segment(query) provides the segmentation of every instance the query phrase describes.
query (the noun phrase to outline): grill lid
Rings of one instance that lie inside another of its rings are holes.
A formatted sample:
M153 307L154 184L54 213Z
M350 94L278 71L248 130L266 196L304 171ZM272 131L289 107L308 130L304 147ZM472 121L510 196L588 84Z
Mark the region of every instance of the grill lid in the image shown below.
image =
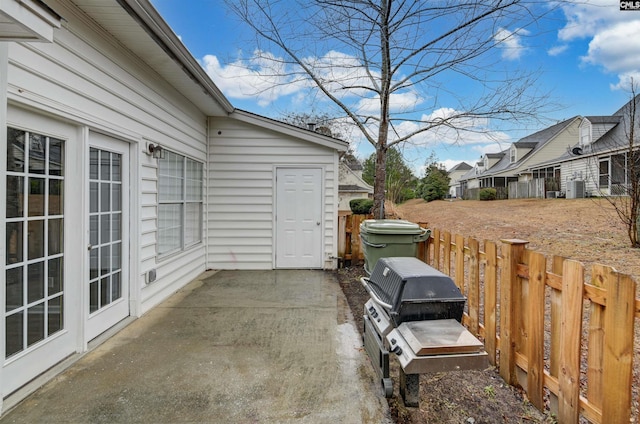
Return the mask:
M466 300L451 278L416 258L410 257L392 257L378 259L367 285L373 297L380 299L396 325L406 321L413 321L431 319L454 319L461 321L464 305Z

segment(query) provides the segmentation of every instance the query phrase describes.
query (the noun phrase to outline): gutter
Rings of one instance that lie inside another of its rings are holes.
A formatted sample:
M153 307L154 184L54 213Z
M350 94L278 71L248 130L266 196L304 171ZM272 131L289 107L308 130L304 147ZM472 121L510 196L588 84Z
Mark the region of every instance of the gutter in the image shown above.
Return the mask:
M229 114L233 112L235 108L223 94L192 55L166 22L148 0L116 0L119 5L134 19L165 52L165 53L175 61L192 80L202 87L203 91L214 99Z

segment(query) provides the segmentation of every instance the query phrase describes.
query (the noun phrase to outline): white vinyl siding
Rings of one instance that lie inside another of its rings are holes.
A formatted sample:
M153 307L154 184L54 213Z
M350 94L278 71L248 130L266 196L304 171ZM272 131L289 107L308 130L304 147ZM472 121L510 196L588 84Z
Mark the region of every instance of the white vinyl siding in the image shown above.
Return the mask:
M207 119L205 114L165 80L151 67L133 55L109 34L76 8L73 3L51 0L46 3L66 18L63 27L56 32L55 43L9 43L8 98L13 105L23 104L66 122L72 122L79 128L76 143L83 143L83 129L89 128L132 143L132 228L136 232L130 234L132 250L132 287L139 289L137 314L143 313L196 276L205 269L204 243L197 243L192 249L157 262L158 192L157 160L145 154L145 143L150 140L179 154L206 162ZM156 269L157 279L153 284L146 285L146 273ZM190 223L189 228L193 233L198 230Z
M337 209L338 167L337 152L333 149L284 135L229 118L216 118L211 120L210 146L206 220L208 253L207 263L210 268L221 269L272 269L274 265L275 225L275 167L294 166L298 168L323 168L323 260L325 269L335 266L331 256L335 255Z

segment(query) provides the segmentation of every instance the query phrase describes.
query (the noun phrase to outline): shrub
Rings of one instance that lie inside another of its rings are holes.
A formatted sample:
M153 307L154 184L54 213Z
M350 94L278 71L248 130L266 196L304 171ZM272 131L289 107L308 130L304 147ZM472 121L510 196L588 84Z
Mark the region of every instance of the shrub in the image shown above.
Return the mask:
M479 194L480 200L496 200L497 196L497 190L494 188L484 188L480 190Z
M364 215L369 214L373 206L373 199L359 198L357 199L352 199L349 204L351 211L355 214Z

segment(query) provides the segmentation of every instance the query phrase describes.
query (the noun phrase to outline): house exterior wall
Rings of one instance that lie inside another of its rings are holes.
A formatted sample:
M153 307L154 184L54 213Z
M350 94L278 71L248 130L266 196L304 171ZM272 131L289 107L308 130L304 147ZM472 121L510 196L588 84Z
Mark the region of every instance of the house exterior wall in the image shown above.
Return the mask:
M339 192L339 211L351 211L350 202L355 199L367 199L371 197L368 193L360 192Z
M369 192L339 192L339 211L350 211L350 200L363 198L365 199L371 198L373 194L373 187L366 183L361 177L362 172L356 172L352 170L344 163L339 163L339 185L351 185L369 189Z
M594 195L598 193L598 161L597 157L587 157L561 163L561 191L566 193L568 182L574 180L578 180L585 181L585 192Z
M142 314L179 288L205 269L205 243L161 261L156 256L157 202L157 160L143 153L147 142L158 143L168 149L204 162L206 158L206 117L180 93L173 89L149 67L131 55L69 2L50 1L50 5L64 17L65 25L55 34L55 43L9 43L8 94L10 107L27 109L73 125L78 129L79 136L66 141L85 151L90 140L90 130L127 142L130 146L131 168L131 225L129 234L131 239L131 286L135 301L131 308L133 316ZM145 274L152 269L157 270L157 279L153 284L145 285ZM86 231L84 222L74 228L68 227L67 231ZM23 127L30 127L30 122L8 122ZM86 195L81 200L86 203Z
M459 197L461 189L461 185L459 179L470 170L467 169L465 170L454 171L449 174L450 179L449 188L449 195L452 197Z
M209 152L208 161L210 170L207 181L207 212L205 221L208 248L207 266L216 269L273 269L275 265L275 171L278 166L321 168L323 172L323 206L322 217L323 244L322 248L324 268L331 269L336 267L337 242L338 152L334 149L307 142L273 131L267 131L251 124L234 119L217 117L210 120Z

